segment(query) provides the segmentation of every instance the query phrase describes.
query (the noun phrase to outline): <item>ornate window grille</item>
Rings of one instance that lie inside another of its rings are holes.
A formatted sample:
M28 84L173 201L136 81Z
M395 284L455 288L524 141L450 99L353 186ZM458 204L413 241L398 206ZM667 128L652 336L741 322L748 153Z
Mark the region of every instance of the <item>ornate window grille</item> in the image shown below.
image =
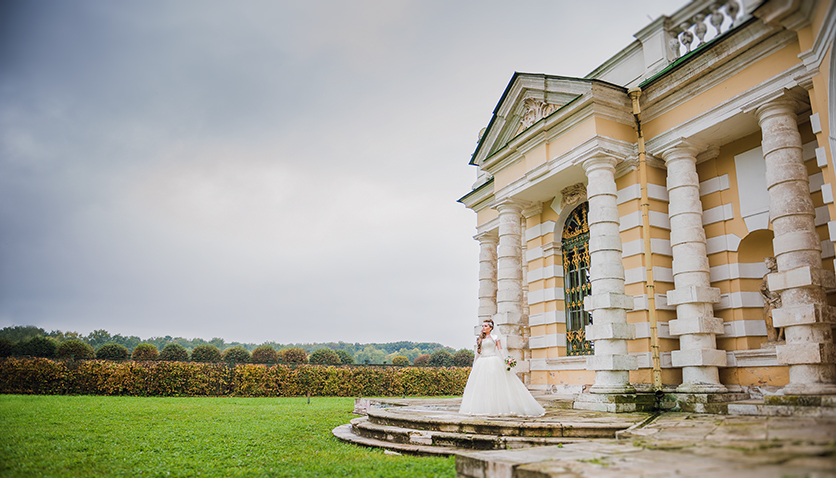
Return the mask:
M590 355L594 353L593 343L585 339L585 327L593 321L590 314L584 310L583 299L592 292L589 275L590 257L589 249L588 202L584 202L573 210L564 226L562 245L564 272L564 283L566 310L567 342L567 355Z

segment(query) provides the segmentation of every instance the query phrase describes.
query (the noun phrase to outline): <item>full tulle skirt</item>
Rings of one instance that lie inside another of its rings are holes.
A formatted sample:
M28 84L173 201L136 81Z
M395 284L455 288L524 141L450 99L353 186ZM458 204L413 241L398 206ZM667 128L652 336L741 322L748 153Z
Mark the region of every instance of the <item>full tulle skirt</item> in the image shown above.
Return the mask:
M506 416L542 416L545 412L543 407L538 403L513 371L508 371L503 359L497 355L479 357L473 364L464 392L459 413L467 415Z

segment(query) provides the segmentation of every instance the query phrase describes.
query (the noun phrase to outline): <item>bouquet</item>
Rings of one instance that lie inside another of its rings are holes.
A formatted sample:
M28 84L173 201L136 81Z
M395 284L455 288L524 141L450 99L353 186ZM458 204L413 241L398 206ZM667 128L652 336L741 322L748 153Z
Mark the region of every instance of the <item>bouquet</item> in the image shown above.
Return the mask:
M509 356L505 358L506 370L509 371L513 368L516 367L517 363L514 357Z

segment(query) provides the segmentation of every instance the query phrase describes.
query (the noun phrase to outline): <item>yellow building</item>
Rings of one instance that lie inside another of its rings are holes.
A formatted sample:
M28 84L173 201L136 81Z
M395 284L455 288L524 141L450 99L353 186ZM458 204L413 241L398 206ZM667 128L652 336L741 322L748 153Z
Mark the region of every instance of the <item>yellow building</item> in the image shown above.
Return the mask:
M833 149L836 141L836 80L831 65L835 60L836 2L825 0L755 0L723 2L695 0L670 16L657 19L635 35L636 40L583 79L517 72L509 81L470 161L478 170L478 180L460 202L476 212L480 256L479 321L491 317L506 334L508 351L518 357L518 369L532 390L610 395L662 388L687 393L747 392L755 388L792 394L832 394L836 389L833 298L835 222Z

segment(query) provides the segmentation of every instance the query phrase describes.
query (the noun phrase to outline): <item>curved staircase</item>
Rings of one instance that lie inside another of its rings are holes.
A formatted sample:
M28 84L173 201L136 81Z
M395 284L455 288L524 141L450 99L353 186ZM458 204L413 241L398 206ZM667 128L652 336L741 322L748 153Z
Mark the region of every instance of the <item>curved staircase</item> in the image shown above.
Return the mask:
M378 400L358 399L354 412L367 414L335 429L332 433L342 440L360 445L382 448L398 452L425 455L452 455L464 451L530 448L540 446L559 445L599 438L614 438L618 431L625 430L645 420L648 413L626 413L615 416L599 412L571 409L571 399L538 399L546 409L546 416L534 418L506 417L472 417L457 414L461 398L451 399L432 399Z

